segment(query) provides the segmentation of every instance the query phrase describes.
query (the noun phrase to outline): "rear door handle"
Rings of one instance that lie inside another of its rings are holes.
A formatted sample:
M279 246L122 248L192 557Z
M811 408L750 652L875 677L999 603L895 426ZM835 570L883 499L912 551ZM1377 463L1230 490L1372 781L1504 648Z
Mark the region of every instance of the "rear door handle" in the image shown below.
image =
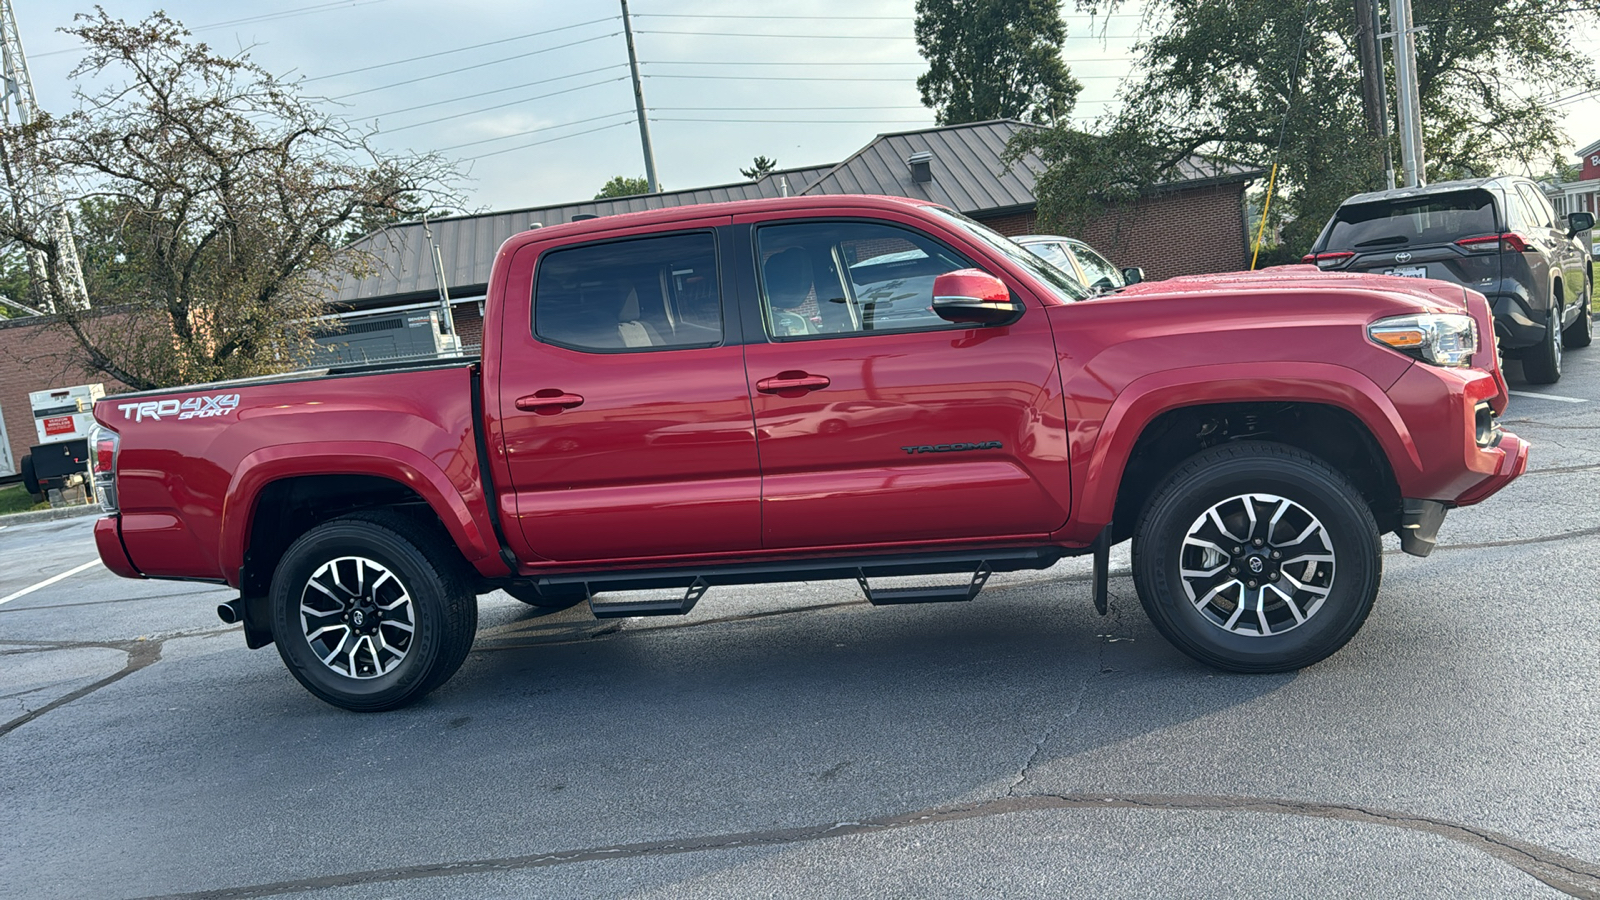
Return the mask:
M514 403L518 410L549 415L556 414L562 410L581 406L585 400L581 395L572 394L556 389L542 389L533 394L519 398Z
M762 379L757 382L757 390L764 393L783 394L793 396L799 396L805 392L823 389L831 385L831 381L827 376L809 374L802 371L784 371L775 376Z

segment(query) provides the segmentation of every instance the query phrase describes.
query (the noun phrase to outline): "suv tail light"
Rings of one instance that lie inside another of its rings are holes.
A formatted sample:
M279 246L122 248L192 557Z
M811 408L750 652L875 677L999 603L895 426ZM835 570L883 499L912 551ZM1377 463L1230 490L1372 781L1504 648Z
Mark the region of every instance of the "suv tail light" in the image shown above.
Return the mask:
M1513 231L1499 234L1466 238L1455 241L1456 245L1472 251L1512 252L1523 253L1530 249L1527 239Z
M106 513L115 514L119 509L116 496L115 479L116 457L120 442L119 434L102 426L97 426L90 436L91 462L95 494L102 508Z
M1302 262L1316 265L1322 269L1331 268L1355 257L1355 252L1336 252L1312 253L1304 256Z

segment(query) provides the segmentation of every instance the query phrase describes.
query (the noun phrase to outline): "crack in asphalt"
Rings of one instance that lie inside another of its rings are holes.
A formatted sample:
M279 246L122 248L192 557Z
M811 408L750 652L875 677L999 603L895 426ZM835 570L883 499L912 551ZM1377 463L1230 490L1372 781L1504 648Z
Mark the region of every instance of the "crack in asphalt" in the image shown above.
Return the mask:
M361 885L508 872L598 861L655 858L674 855L781 846L1031 812L1114 809L1174 812L1222 812L1279 815L1390 827L1445 838L1514 867L1558 891L1583 900L1600 900L1600 866L1495 831L1432 817L1356 805L1242 796L1072 793L1022 795L848 822L601 846L496 858L465 860L383 868L236 887L143 897L138 900L239 900Z
M84 649L110 649L124 652L128 657L122 668L116 672L66 694L38 708L0 724L0 738L46 714L90 695L160 660L164 645L169 640L215 636L238 629L229 628L175 633L166 635L118 641L106 641L0 640L0 645L20 649L0 650L0 656Z
M165 638L111 643L88 642L79 644L42 648L48 650L98 648L120 649L127 654L127 660L122 668L114 673L68 693L36 709L14 718L0 726L0 738L40 717L85 697L154 663L160 659Z

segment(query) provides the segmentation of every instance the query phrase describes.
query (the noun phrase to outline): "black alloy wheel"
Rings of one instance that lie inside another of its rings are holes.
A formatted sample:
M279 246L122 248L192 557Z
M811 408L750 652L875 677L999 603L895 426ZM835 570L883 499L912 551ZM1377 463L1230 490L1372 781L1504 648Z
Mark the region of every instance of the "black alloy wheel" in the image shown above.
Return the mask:
M1562 373L1563 343L1561 333L1561 308L1558 302L1553 301L1547 316L1545 333L1539 344L1524 351L1522 358L1524 376L1530 384L1553 384L1559 381Z
M369 512L333 519L308 531L290 546L277 566L270 591L273 639L287 668L308 691L332 705L360 713L396 709L417 700L449 678L463 662L475 636L478 608L458 560L432 556L425 548L451 545L438 528L392 512Z
M1158 630L1179 649L1199 661L1227 671L1258 673L1290 671L1314 664L1342 648L1360 628L1373 606L1381 578L1381 543L1374 517L1362 495L1342 474L1300 449L1262 441L1236 441L1202 451L1180 465L1160 486L1145 507L1133 539L1133 574L1142 605Z
M1562 340L1566 349L1579 349L1589 346L1592 341L1593 331L1592 309L1593 293L1593 282L1586 280L1586 289L1580 304L1580 314L1571 325L1562 332Z

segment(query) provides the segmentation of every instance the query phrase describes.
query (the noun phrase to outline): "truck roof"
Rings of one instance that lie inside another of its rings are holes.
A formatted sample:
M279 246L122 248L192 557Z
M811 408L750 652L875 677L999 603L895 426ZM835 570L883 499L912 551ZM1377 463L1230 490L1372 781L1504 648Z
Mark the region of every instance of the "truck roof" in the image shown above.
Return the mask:
M597 217L523 231L509 239L506 244L520 243L531 234L541 240L556 234L563 237L591 232L608 231L658 223L788 209L797 210L826 208L897 209L941 206L929 201L894 196L855 194L780 197L685 205Z

